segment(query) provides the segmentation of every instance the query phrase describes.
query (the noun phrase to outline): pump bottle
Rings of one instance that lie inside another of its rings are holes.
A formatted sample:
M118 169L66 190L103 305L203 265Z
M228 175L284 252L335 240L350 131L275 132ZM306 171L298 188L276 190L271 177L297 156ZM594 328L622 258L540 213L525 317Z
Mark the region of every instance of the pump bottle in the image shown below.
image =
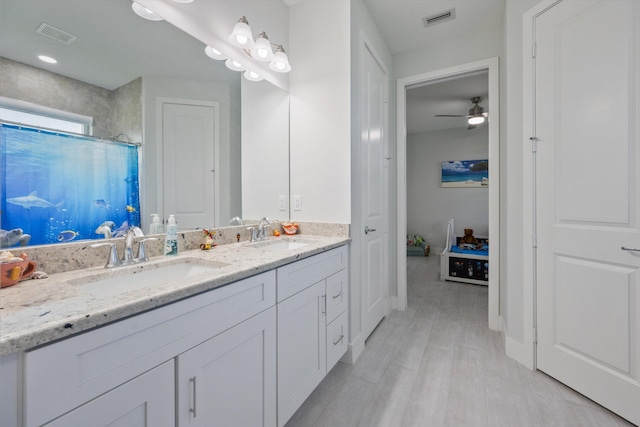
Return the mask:
M149 233L150 235L161 234L163 233L163 226L160 221L159 215L157 214L151 214L152 218L152 222L149 226Z
M165 242L165 256L173 256L178 254L177 226L175 218L173 214L171 214L167 222L167 230Z

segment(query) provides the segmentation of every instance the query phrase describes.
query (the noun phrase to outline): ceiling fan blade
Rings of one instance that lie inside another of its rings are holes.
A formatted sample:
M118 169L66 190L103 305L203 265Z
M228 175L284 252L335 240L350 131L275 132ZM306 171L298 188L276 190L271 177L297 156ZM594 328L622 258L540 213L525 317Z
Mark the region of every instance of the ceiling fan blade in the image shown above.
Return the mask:
M464 117L468 118L472 116L466 115L436 115L433 117Z

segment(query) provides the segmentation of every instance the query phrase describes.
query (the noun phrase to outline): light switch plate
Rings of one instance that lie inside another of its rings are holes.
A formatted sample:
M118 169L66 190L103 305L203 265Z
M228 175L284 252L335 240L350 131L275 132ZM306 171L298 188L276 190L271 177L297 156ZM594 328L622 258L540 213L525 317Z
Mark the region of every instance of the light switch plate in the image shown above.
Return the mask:
M293 210L297 211L301 211L302 209L301 195L294 195L293 198Z
M279 210L281 211L285 211L287 210L286 205L286 196L282 195L278 197Z

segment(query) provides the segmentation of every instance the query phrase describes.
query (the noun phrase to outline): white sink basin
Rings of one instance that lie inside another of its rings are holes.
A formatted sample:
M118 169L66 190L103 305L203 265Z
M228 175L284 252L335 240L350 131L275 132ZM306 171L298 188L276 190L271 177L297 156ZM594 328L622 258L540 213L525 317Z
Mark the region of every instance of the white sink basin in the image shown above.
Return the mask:
M293 240L269 240L261 242L253 243L252 242L251 246L258 249L269 251L285 251L297 249L307 246L309 244L308 242Z
M220 262L193 258L159 262L148 262L131 266L118 267L90 276L70 280L69 283L97 296L112 296L152 286L165 284L215 271L229 264Z

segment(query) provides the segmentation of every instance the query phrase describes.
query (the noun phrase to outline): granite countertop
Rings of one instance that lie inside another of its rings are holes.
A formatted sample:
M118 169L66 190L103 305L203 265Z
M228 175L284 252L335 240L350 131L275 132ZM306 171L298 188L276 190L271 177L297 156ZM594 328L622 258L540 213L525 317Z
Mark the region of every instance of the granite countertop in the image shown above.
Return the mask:
M88 330L216 288L346 244L351 240L347 237L334 237L311 235L269 237L269 241L279 241L292 240L307 243L302 247L286 250L269 250L249 242L220 245L208 251L195 250L184 252L175 257L154 257L147 263L109 269L95 267L50 275L47 279L22 281L15 285L0 290L0 356L22 351ZM128 269L153 269L156 264L175 263L181 262L203 265L217 264L215 269L200 272L171 282L161 282L138 289L125 290L111 295L107 292L94 292L83 288L97 277L122 276L126 282Z

